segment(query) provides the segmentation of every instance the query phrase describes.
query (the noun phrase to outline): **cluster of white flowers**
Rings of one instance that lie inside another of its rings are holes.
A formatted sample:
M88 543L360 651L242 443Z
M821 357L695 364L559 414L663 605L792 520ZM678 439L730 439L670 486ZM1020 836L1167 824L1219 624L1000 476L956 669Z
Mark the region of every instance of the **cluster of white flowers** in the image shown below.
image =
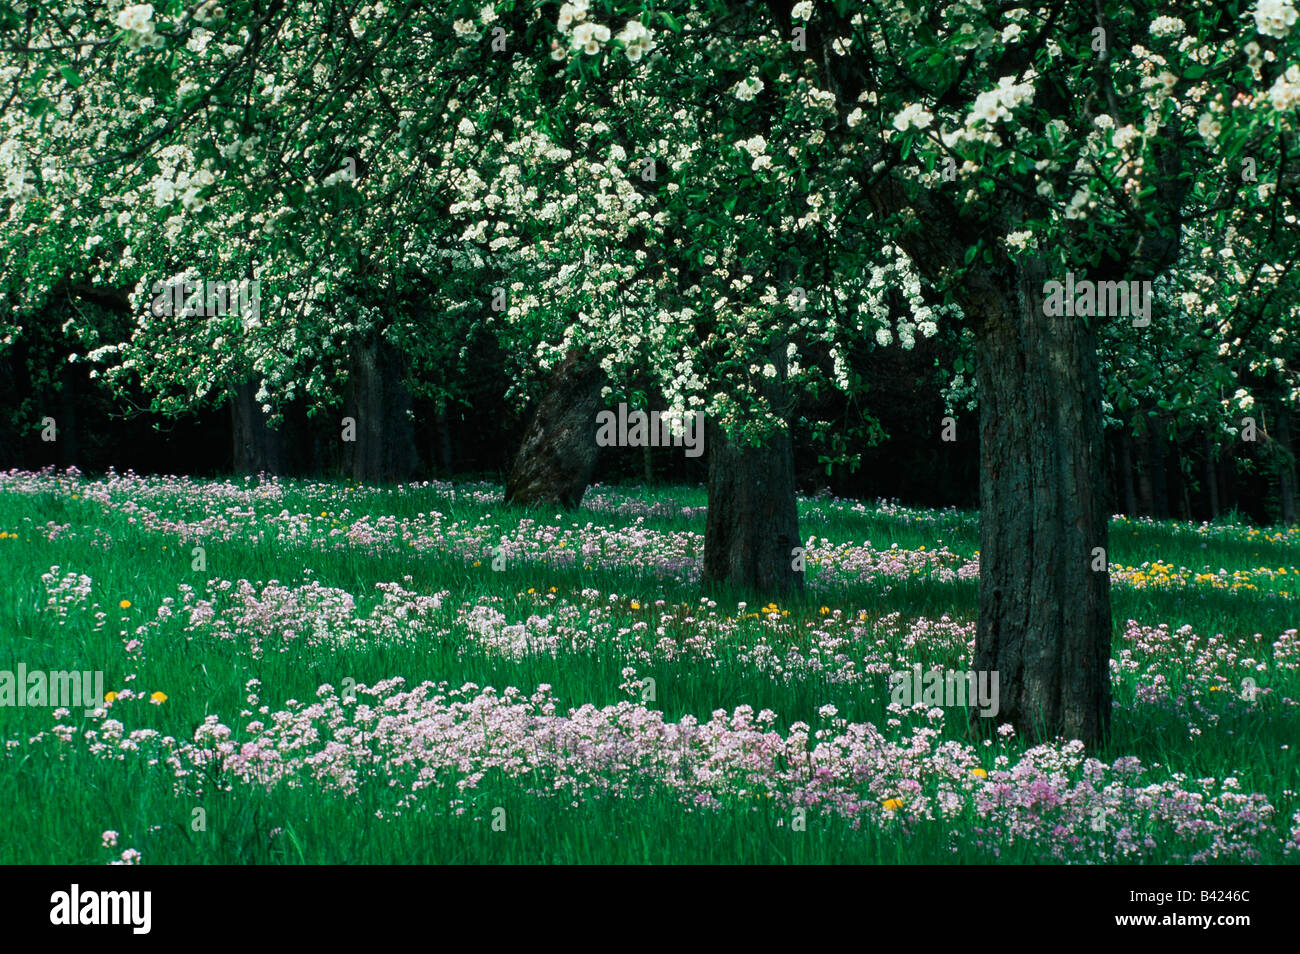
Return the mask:
M1297 20L1297 11L1289 0L1259 0L1253 12L1258 33L1277 38L1285 38L1291 31Z
M1271 104L1277 111L1288 111L1300 105L1300 66L1293 64L1274 83L1269 90L1268 95Z
M1033 232L1029 230L1013 231L1007 235L1005 240L1008 247L1018 251L1030 248L1035 245L1035 238Z
M1115 130L1112 140L1113 144L1116 149L1124 150L1131 144L1137 140L1138 136L1136 128L1131 124L1128 124Z
M1163 15L1158 17L1150 24L1149 31L1152 36L1160 38L1179 36L1185 33L1186 26L1183 20L1173 17Z
M11 211L11 218L16 217L22 206L22 200L36 193L36 187L28 181L28 173L19 142L13 139L7 139L0 143L0 169L3 169L3 194L6 198L18 200Z
M156 32L153 20L154 10L152 4L137 4L124 7L115 17L115 25L129 34L127 41L129 48L136 49L146 46L160 49L164 43L163 37Z
M805 21L810 20L814 12L814 4L809 0L800 0L800 2L795 3L791 11L791 16L792 20L801 20Z
M654 40L650 31L639 20L630 20L616 38L623 45L628 61L637 62L647 53L654 48Z
M759 77L751 77L737 83L733 90L735 96L738 100L745 101L752 101L764 88L764 83Z
M804 91L802 98L804 105L810 109L822 109L834 111L836 103L835 94L829 90L823 90L815 87L811 87Z
M1023 103L1032 101L1035 91L1033 86L1030 82L1015 84L1015 77L1005 76L1000 79L997 87L979 94L976 98L971 111L966 120L966 127L972 127L980 121L990 126L1009 119L1013 110Z
M600 52L602 46L610 40L612 34L608 27L590 22L582 22L575 27L571 36L571 45L574 50L580 49L588 55L594 55Z
M930 126L934 118L933 114L924 109L920 104L910 104L893 118L893 127L900 131L905 131L912 126L918 129L924 129ZM855 111L860 117L860 109Z
M1086 218L1089 211L1096 208L1097 202L1086 188L1080 188L1073 195L1064 213L1066 219L1075 220Z
M608 27L588 20L589 0L571 0L562 5L559 12L557 25L560 32L569 36L570 49L592 55L598 54L611 39L612 34ZM629 62L638 62L655 47L653 35L639 20L630 20L615 38L623 48ZM564 60L568 53L559 42L553 42L551 53L553 60Z
M1209 111L1201 115L1198 121L1197 129L1200 136L1206 140L1208 144L1212 146L1221 133L1222 129L1221 124Z
M589 9L589 0L572 0L561 5L557 23L559 30L563 33L568 33L572 28L573 24L580 23L585 20Z
M737 140L736 146L749 154L752 160L751 169L755 171L772 167L771 157L766 154L767 143L764 137L760 135L756 135L748 140Z
M609 27L588 20L589 0L570 0L561 6L556 24L560 32L569 36L570 49L592 55L599 54L612 37ZM654 46L650 32L638 20L628 22L618 36L629 60L636 63ZM563 60L567 53L557 42L552 47L552 59Z

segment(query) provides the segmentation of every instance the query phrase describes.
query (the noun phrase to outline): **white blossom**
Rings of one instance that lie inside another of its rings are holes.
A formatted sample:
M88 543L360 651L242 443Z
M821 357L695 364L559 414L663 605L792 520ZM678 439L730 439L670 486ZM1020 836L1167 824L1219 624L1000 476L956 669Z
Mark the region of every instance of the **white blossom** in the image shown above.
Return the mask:
M1253 12L1257 30L1262 34L1277 38L1284 38L1289 34L1297 19L1297 11L1288 0L1259 0Z

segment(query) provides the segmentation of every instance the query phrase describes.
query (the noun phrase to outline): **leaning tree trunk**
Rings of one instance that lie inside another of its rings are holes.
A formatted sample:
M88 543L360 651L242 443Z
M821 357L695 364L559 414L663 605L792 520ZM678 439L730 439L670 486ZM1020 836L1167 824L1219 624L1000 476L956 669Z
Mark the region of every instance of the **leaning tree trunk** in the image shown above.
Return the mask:
M706 420L705 433L709 456L703 578L707 584L727 583L742 588L780 594L803 589L804 572L798 521L792 442L788 426L759 447L743 445L732 439L711 418ZM761 379L760 388L779 417L784 418L788 412L785 382L786 364L784 344L771 350L771 360L779 372L774 379Z
M505 502L573 508L578 506L590 482L598 454L596 416L602 405L601 392L605 382L605 374L594 357L572 350L552 372L546 391L539 402L514 461L505 489Z
M231 399L233 469L236 474L260 474L283 475L285 470L285 444L283 431L269 426L264 413L256 398L257 384L250 380L238 385Z
M1103 568L1109 537L1105 503L1103 423L1095 330L1082 318L1044 315L1042 287L1046 276L1041 262L1022 262L1002 308L980 318L976 338L981 432L980 600L974 668L999 673L999 722L1010 722L1022 736L1041 741L1060 735L1094 745L1108 733L1110 710L1109 666L1111 627L1108 572Z
M412 398L406 383L406 372L400 351L377 332L356 345L350 357L350 388L349 415L355 419L355 441L345 442L345 458L354 481L370 483L393 483L409 479L415 471L417 459L412 411Z

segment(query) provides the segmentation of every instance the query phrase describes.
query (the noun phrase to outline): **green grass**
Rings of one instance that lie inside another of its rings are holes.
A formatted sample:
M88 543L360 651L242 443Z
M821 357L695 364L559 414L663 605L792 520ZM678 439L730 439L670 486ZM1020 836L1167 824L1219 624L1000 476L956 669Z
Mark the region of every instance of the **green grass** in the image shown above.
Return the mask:
M119 507L105 509L70 484L44 495L0 492L0 530L19 537L0 540L0 668L104 669L109 686L166 692L165 704L130 708L129 729L150 727L184 740L213 713L230 727L242 726L247 680L261 680L261 702L276 710L289 699L312 700L321 683L370 685L391 676L524 689L548 682L563 706L612 705L629 697L620 687L626 658L617 652L593 651L511 660L467 649L453 640L249 656L238 644L183 637L178 626L160 628L137 663L123 653L123 640L185 582L201 590L206 579L301 582L305 577L354 593L360 606L374 605L375 583L403 580L416 592L451 591L444 613L450 627L457 605L497 597L512 621L536 609L526 590L570 596L586 588L622 595L615 621L638 619L624 600L699 602L699 587L654 575L641 566L556 568L531 563L472 567L454 553L329 549L294 543L205 542L207 572L191 570L191 542L145 530ZM861 863L1043 861L1041 850L1009 844L996 855L952 834L952 822L853 827L838 817L809 812L806 831L792 830L791 813L761 798L728 798L720 809L694 808L652 784L633 797L538 798L522 781L490 773L473 789L464 816L450 813L437 800L394 819L375 816L392 798L377 781L348 796L303 788L209 787L201 799L176 793L172 773L139 760L97 759L79 745L31 745L28 739L54 725L49 708L0 708L0 732L9 750L0 764L0 800L10 807L1 863L103 863L116 854L100 846L100 833L113 828L150 863L609 862ZM1113 739L1102 759L1136 754L1157 777L1236 776L1243 791L1264 793L1276 808L1283 833L1300 789L1300 722L1295 705L1242 706L1226 692L1199 700L1215 718L1193 739L1185 712L1132 704L1138 686L1119 680ZM818 708L830 702L849 720L885 725L888 698L883 676L866 687L841 685L819 676L781 681L724 650L717 663L655 661L636 668L657 682L656 706L670 721L746 704L776 711L781 732L800 719L816 726ZM1296 600L1273 590L1139 589L1116 585L1111 592L1118 650L1125 620L1191 626L1200 635L1223 634L1251 655L1299 622ZM522 520L628 527L633 519L520 511L428 489L368 494L337 485L295 486L265 511L390 514L400 518L439 510L446 520L513 528ZM978 550L978 518L969 512L885 511L814 499L801 501L801 532L809 536L911 550L944 546L965 557ZM1153 560L1200 569L1276 567L1296 564L1300 541L1264 542L1241 533L1216 540L1172 524L1115 524L1111 560L1130 565ZM897 581L860 581L782 601L792 620L819 620L821 606L851 614L975 618L977 586L919 576ZM40 575L55 566L93 578L93 600L108 610L108 625L98 632L76 613L62 627L46 610ZM607 494L613 499L704 506L698 487ZM703 516L646 517L642 525L653 530L703 532ZM1300 698L1296 671L1260 677L1279 696ZM167 503L169 516L200 521L208 512L200 500ZM725 616L741 598L762 605L754 593L712 593ZM50 520L71 527L51 542L37 530ZM1293 861L1274 845L1261 845L1264 861ZM960 655L937 653L934 664L957 667ZM505 830L493 830L492 810L505 809ZM206 830L193 831L194 809L206 812ZM82 732L92 724L78 710L69 720ZM1175 681L1184 674L1172 663L1165 676Z

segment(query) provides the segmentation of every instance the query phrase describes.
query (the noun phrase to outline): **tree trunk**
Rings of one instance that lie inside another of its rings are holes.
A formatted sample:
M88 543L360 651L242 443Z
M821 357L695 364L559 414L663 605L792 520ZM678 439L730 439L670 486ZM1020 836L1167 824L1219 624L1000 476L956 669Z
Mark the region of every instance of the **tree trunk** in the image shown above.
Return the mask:
M1108 519L1105 506L1103 425L1095 330L1082 318L1044 315L1042 286L1046 276L1042 263L1028 260L1016 268L1016 289L999 311L980 316L976 331L981 437L980 601L974 668L999 673L999 722L1010 722L1022 736L1039 741L1060 735L1096 746L1108 734L1111 705L1109 679L1111 624L1108 571L1093 569L1095 548L1108 549Z
M1136 516L1138 511L1133 476L1132 449L1132 438L1128 430L1124 429L1120 436L1120 449L1121 453L1120 464L1122 473L1125 507L1125 514L1131 517Z
M1170 504L1172 517L1174 503L1176 499L1178 510L1178 519L1186 521L1191 520L1188 476L1183 469L1182 447L1174 441L1169 447L1167 471L1173 475L1173 482L1176 486L1169 490Z
M1138 472L1138 496L1140 512L1144 516L1155 517L1155 496L1149 445L1150 440L1151 418L1144 418L1142 425L1143 429L1136 441Z
M445 407L437 411L435 422L439 468L444 479L450 479L454 469L454 459L449 419Z
M1216 461L1213 444L1207 433L1204 438L1205 466L1206 483L1211 519L1218 519L1220 508Z
M707 420L705 431L709 447L708 502L706 519L703 575L706 583L728 583L734 586L781 594L802 589L804 571L795 569L801 544L796 507L792 445L788 431L759 448L737 445L711 420Z
M76 465L79 457L78 426L77 421L78 391L75 370L72 366L64 364L59 373L61 387L59 398L59 417L57 423L57 443L58 459L61 467L66 468Z
M413 421L411 417L412 401L406 382L404 362L397 348L376 332L355 346L350 358L350 414L355 420L355 441L344 444L350 472L355 481L370 483L390 483L408 480L414 474L417 462Z
M283 431L270 427L256 397L258 387L252 379L238 385L231 399L233 458L234 473L252 475L263 473L282 476L285 469L285 445Z
M766 593L783 594L803 588L803 565L798 520L792 440L787 426L760 447L742 445L728 436L712 419L706 419L705 434L709 458L703 576L705 584L725 583ZM779 372L774 379L760 379L759 387L779 418L787 420L785 345L771 348L770 359Z
M1238 481L1234 459L1230 451L1221 458L1219 473L1220 477L1218 482L1220 488L1221 506L1225 506L1230 510L1237 510L1240 506Z
M1147 432L1148 465L1150 470L1153 494L1153 509L1152 516L1156 519L1167 519L1171 514L1169 502L1167 475L1166 432L1164 421L1157 417L1150 420L1150 426Z
M1291 440L1289 410L1285 403L1278 403L1276 418L1276 428L1279 456L1278 468L1279 478L1279 493L1282 521L1288 525L1295 525L1297 521L1296 494L1296 472Z
M514 461L505 492L505 502L527 505L543 505L570 508L578 506L590 482L598 455L596 414L601 407L605 376L596 359L574 350L553 370L546 392L539 402Z

